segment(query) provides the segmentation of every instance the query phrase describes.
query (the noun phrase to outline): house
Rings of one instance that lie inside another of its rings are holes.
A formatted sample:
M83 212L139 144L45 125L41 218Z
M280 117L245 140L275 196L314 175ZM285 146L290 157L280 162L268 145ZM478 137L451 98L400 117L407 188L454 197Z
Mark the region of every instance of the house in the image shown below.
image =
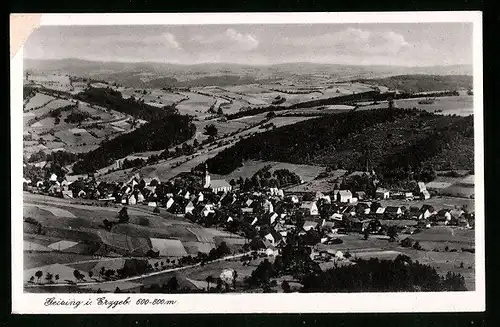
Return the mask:
M390 195L390 193L387 189L381 188L377 188L376 192L375 193L376 198L381 199L389 199Z
M435 216L436 221L443 221L447 222L451 221L452 217L452 216L449 210L445 209L440 209Z
M252 205L253 201L252 199L248 199L245 203L246 206L249 207Z
M206 204L203 209L202 212L204 216L205 217L206 217L210 214L215 214L215 212L212 204Z
M356 213L359 214L369 214L370 212L370 206L366 203L358 203L356 206Z
M363 191L357 191L359 192L355 192L356 197L360 200L362 200L366 198L366 193Z
M347 205L349 206L344 207L342 211L343 214L352 215L350 216L355 216L356 214L356 207L352 205Z
M284 198L284 191L281 189L279 189L276 195L281 198Z
M417 185L419 194L420 193L421 193L426 190L426 187L424 182L418 182Z
M173 198L169 198L166 204L166 208L169 209L174 203L175 202Z
M84 190L80 190L77 195L77 197L84 197L86 196L86 192Z
M148 201L148 206L153 207L157 207L157 203L152 201L150 201L149 203Z
M327 232L332 232L335 228L335 222L323 220L321 227L322 229L323 230Z
M430 193L426 190L422 191L420 194L422 199L426 200L430 198Z
M343 219L343 215L339 213L334 213L328 218L335 220L342 221Z
M57 176L55 173L52 173L49 179L50 182L57 182L58 177Z
M139 191L138 191L136 195L137 201L137 203L141 203L145 201L145 198L143 194Z
M352 194L350 190L339 190L337 194L337 201L344 203L350 203L352 200Z
M393 218L398 217L403 214L401 207L395 206L387 206L385 209L384 214L389 217Z
M377 208L375 213L379 215L383 215L385 213L385 209L387 208L384 207L379 207Z
M268 213L270 213L274 211L273 205L270 201L266 199L263 205L264 211Z
M241 208L241 212L244 214L249 214L253 213L253 208L249 207L243 207L245 208Z
M279 216L278 214L274 212L274 213L271 214L270 219L270 224L274 224L274 223Z
M62 191L63 198L73 198L73 192L69 190L66 190Z
M190 213L191 215L195 207L192 201L188 201L190 202L186 205L185 210L185 214Z
M409 200L413 200L414 197L413 192L404 192L404 195L405 199Z
M232 189L232 187L227 181L223 180L214 180L210 181L210 187L213 193L214 193L225 192L223 193L230 192Z
M316 206L316 202L312 201L304 201L301 205L300 209L304 211L308 214L312 216L317 215L319 214L317 204Z
M291 198L290 197L292 203L299 203L299 199L297 195L292 195Z
M418 218L419 219L427 219L433 215L434 213L434 209L432 206L424 204L421 208L420 211Z
M419 215L420 214L419 209L418 207L413 207L413 206L409 208L409 214L411 219L418 219Z
M303 228L306 232L312 229L315 229L318 225L318 223L314 221L305 221L303 227Z
M204 200L204 194L201 192L199 192L197 201L199 202L203 202Z
M137 204L137 202L136 195L134 194L132 194L128 197L127 202L129 205L133 205Z
M454 209L450 210L450 212L451 215L454 219L458 219L464 216L465 213L464 210L460 209Z
M277 246L282 240L282 235L277 232L273 229L271 229L271 230L268 234L264 235L264 239L268 240L273 246Z

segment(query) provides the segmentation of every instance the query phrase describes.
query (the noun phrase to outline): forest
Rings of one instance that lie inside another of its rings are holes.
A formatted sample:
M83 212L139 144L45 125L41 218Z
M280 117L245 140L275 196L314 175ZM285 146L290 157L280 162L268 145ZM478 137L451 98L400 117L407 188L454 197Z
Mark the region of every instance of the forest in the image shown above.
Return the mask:
M451 169L474 169L473 156L474 144L473 117L443 116L415 109L376 109L364 111L351 111L304 121L296 124L274 129L242 140L207 161L210 173L227 174L249 159L288 162L298 164L315 164L327 166L333 169L365 170L366 168L373 169L385 179L395 181L406 178L413 173L429 166L436 170Z
M152 121L129 133L123 134L115 138L105 142L98 148L84 155L83 159L75 163L73 167L73 172L77 174L93 172L98 169L105 167L113 163L114 160L124 157L135 152L139 152L159 150L171 147L181 143L189 139L194 135L196 128L192 122L190 117L183 115L171 114L160 119Z
M147 121L151 121L163 118L173 111L173 108L167 107L163 108L159 108L146 104L142 101L137 100L133 97L126 99L123 98L121 93L110 88L94 88L90 87L76 96L76 99L96 105L102 106L107 108L113 110L139 118Z
M432 91L454 90L461 89L471 89L473 80L471 75L432 75L416 74L414 75L401 75L375 79L361 79L353 81L363 83L375 85L382 85L387 87L392 90L397 89L406 93L410 93Z

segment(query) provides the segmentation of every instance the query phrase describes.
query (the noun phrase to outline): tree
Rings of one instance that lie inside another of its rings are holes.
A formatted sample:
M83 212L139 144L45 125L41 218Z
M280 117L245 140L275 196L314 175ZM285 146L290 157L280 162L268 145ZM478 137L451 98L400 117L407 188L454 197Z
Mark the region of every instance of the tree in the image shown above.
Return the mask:
M32 284L33 283L35 278L34 276L31 276L29 280Z
M271 119L275 117L276 115L277 114L273 111L271 111L265 116L269 119Z
M118 218L120 223L128 223L129 219L127 208L128 207L124 207L119 211Z
M51 283L53 276L50 272L47 272L46 275L46 279L49 283L50 281Z
M223 112L222 107L219 106L218 111L217 110L218 115L223 115Z
M92 278L93 274L93 271L89 271L88 274L89 278Z
M73 277L74 276L76 280L81 280L83 277L81 273L79 272L80 271L75 269L73 273Z
M413 248L417 250L421 250L422 248L418 240L413 244Z
M210 288L210 283L213 283L214 281L214 277L210 275L206 277L207 286L207 290L211 289Z
M410 238L406 238L401 241L401 246L410 248L411 247L413 246L413 242Z
M38 282L39 280L43 275L43 272L40 270L38 270L35 274L36 278L37 276Z
M56 281L59 280L60 277L58 273L57 275L56 273L55 278Z
M291 290L290 286L288 281L284 280L281 284L281 287L285 293L289 293Z
M369 239L370 231L369 233L369 228L365 228L363 234L364 232L364 239L367 240Z
M389 240L390 242L394 242L396 237L398 236L397 231L395 226L389 226L387 232L387 236L389 236Z
M218 131L214 124L209 125L205 126L204 133L204 134L209 136L209 138L213 140L217 135L218 133Z
M174 276L167 282L166 287L167 291L171 293L173 293L177 292L179 285L177 278Z

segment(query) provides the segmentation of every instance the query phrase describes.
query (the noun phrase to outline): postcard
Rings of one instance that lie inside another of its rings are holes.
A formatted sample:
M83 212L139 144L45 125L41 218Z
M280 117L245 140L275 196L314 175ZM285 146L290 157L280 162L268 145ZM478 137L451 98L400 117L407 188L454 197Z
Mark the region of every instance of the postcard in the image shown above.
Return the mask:
M485 311L484 200L482 68L482 19L481 12L367 12L363 13L53 14L11 16L12 311L19 314L150 313L438 312Z

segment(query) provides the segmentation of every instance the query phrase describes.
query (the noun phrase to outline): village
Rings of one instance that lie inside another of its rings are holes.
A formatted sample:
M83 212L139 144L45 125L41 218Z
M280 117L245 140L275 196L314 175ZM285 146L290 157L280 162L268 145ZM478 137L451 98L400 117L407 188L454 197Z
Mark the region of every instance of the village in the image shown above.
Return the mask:
M287 235L296 230L313 248L318 244L334 244L339 241L338 235L353 233L362 234L366 240L371 235L383 236L392 239L400 233L410 235L435 226L457 226L469 229L474 229L474 212L468 212L466 208L435 207L424 202L432 197L423 182L417 182L415 190L389 190L377 185L378 181L374 172L364 173L364 177L373 182L372 192L341 188L349 184L349 178L339 178L331 192L295 192L293 186L282 183L282 187L275 187L278 173L283 180L301 182L298 176L286 170L271 173L266 167L257 172L252 179L233 181L212 179L206 168L199 167L191 172L183 174L172 180L165 182L155 178L141 178L137 173L124 183L106 183L88 175L60 176L52 173L47 180L34 182L24 180L24 191L69 199L89 199L100 205L116 204L126 207L144 206L155 212L163 210L207 227L217 227L259 242L258 248L276 255L287 241ZM384 205L380 203L391 199L403 201L408 205ZM425 203L420 206L412 204L418 200ZM288 178L287 174L296 176Z

